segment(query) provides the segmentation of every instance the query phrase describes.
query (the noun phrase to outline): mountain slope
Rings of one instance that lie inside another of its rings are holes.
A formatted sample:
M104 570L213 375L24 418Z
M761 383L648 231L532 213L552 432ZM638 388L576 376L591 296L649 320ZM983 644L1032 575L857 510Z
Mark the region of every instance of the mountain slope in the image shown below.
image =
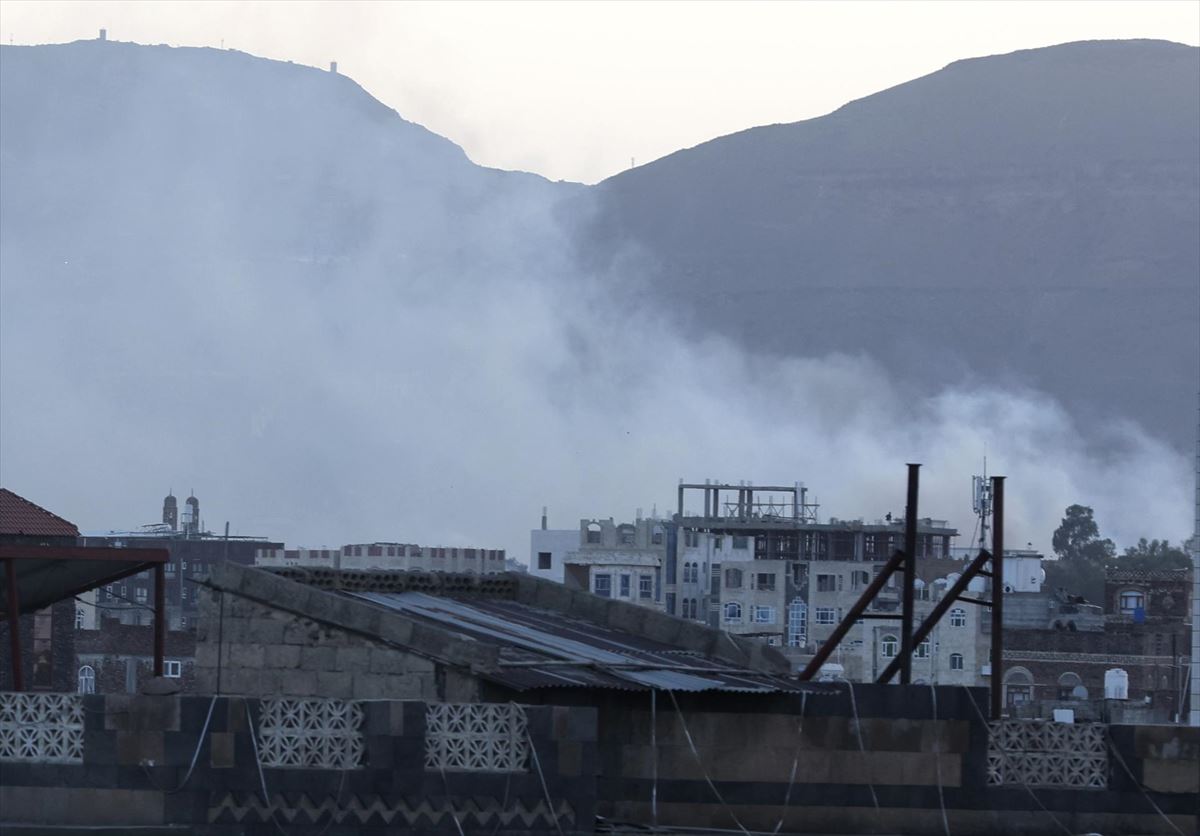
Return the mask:
M632 244L653 264L644 277L647 291L672 300L692 329L726 333L761 350L808 354L838 349L886 358L893 371L921 387L969 378L1029 384L1061 397L1081 415L1136 418L1185 449L1191 444L1191 415L1200 366L1200 50L1160 41L1078 43L957 62L938 72L868 97L815 120L753 129L723 137L614 177L598 186L582 251L598 264Z

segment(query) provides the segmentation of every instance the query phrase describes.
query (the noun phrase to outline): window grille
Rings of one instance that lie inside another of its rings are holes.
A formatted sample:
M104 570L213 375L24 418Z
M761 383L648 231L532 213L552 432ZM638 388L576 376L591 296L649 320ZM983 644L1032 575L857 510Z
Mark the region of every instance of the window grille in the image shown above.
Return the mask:
M364 713L357 702L336 700L290 698L265 698L260 702L259 743L262 766L288 768L351 769L361 765L363 754L363 740L361 728Z
M965 609L961 608L953 608L950 612L950 626L955 627L964 627L967 623L967 617Z
M526 717L523 707L512 704L473 704L429 703L426 709L425 765L427 770L479 772L526 772L529 753L529 742Z
M83 704L79 694L41 694L8 692L0 694L0 761L21 761L51 763L81 763L83 754Z
M724 605L724 621L728 623L741 623L742 619L742 607L740 603L734 602L729 602Z

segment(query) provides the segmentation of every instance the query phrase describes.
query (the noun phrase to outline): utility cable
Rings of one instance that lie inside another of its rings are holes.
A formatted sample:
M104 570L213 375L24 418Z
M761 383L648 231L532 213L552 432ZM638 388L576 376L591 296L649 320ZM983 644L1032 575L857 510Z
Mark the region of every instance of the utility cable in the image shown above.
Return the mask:
M941 759L941 746L937 706L936 687L933 683L929 685L931 692L934 743L935 772L937 783L939 803L945 836L951 836L945 803L942 776L940 763Z
M706 769L688 728L673 691L668 689L667 691L678 716L690 749L708 785L717 799L731 817L744 836L751 836L750 832L740 821L730 806L724 799L710 777Z
M849 693L856 734L860 752L867 764L867 770L868 786L876 814L877 830L882 824L882 819L880 807L877 795L871 775L870 764L874 763L867 756L862 730L862 724L858 713L853 685L848 679L842 678L843 682L847 685Z
M564 836L559 820L558 814L554 807L553 802L540 762L534 740L526 723L526 736L528 740L534 764L539 777L550 813L559 836Z
M1135 777L1116 747L1112 745L1111 741L1106 733L1105 739L1108 750L1114 755L1128 777L1138 788L1155 812L1180 836L1184 836L1183 832L1179 829L1154 801L1142 783Z
M1074 836L1073 832L1044 804L1028 784L1019 770L1013 770L1021 779L1021 784L1040 809L1048 815L1067 836ZM989 723L976 703L968 687L963 686L968 701L983 724L985 730L990 728ZM1001 747L1000 754L1008 767L1012 768L1012 761L1008 752Z
M799 720L797 724L797 743L788 786L785 796L783 806L780 817L772 833L778 835L784 823L790 803L790 798L798 771L798 764L803 746L803 724L806 712L806 704L809 691L802 691L801 696L801 710Z

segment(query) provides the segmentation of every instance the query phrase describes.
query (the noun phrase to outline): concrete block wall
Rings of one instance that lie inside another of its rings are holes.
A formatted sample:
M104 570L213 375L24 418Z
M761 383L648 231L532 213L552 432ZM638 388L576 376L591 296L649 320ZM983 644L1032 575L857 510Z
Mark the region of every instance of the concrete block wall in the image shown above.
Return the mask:
M495 666L497 649L459 640L453 633L337 593L338 584L354 580L356 587L367 581L334 571L315 587L297 582L286 572L273 573L230 564L213 571L209 589L202 590L194 670L198 691L224 694L314 696L349 699L424 699L469 702L479 700L480 681L469 673L475 666ZM389 580L412 582L407 573L348 573L367 575L382 574ZM470 576L473 583L480 583L480 576Z
M655 818L651 798L657 798L657 825L810 833L901 832L914 835L943 833L942 805L952 834L1042 834L1060 830L1040 802L1073 832L1152 833L1194 832L1197 825L1195 784L1200 730L1176 727L1113 727L1113 742L1172 823L1159 818L1134 780L1116 781L1119 765L1113 762L1109 790L1038 788L1036 802L1025 788L987 785L988 738L985 724L968 701L987 706L986 690L938 686L936 722L930 687L856 685L853 704L845 684L815 686L809 697L698 693L656 694L653 724L649 693L610 695L599 703L601 815L649 824ZM570 698L565 692L546 695L552 702Z
M86 696L83 764L0 762L0 833L19 833L22 825L129 828L173 826L201 836L278 836L280 825L289 836L339 836L395 833L466 834L579 834L592 832L595 805L596 733L594 709L531 706L525 709L531 745L536 748L540 773L532 763L522 772L446 772L425 768L426 703L371 700L362 704L363 764L355 769L265 768L260 775L249 723L260 724L259 700L233 697L169 696ZM265 780L269 803L262 800ZM194 754L196 767L187 775Z

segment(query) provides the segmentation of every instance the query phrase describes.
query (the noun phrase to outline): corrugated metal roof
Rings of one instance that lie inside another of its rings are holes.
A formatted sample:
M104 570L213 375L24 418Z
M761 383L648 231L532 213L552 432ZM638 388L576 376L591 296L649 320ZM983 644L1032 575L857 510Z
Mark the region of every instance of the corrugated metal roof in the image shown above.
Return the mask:
M483 672L479 675L516 690L552 687L595 687L639 690L656 689L690 691L716 690L755 693L797 692L810 689L795 680L758 672L699 654L681 653L678 648L559 612L540 609L505 599L457 599L410 591L401 593L360 592L347 594L437 625L475 640L500 646L501 668L496 671Z
M0 488L0 534L10 535L67 537L79 537L79 531L75 525L64 519L5 488Z

